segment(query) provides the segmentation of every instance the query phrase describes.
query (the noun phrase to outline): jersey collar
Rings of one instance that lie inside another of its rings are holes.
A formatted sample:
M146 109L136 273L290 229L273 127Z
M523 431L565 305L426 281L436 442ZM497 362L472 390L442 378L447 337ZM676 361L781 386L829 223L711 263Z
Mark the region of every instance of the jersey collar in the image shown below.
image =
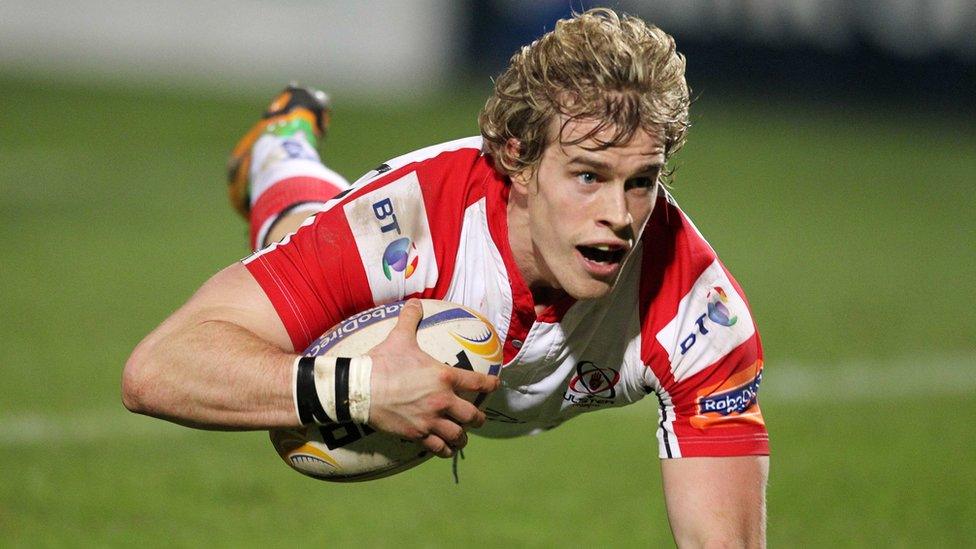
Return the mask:
M487 179L485 192L488 228L494 242L502 257L509 278L513 299L513 311L505 345L505 362L511 360L517 353L534 322L558 323L576 300L566 294L536 316L534 299L519 269L509 243L507 208L512 184L505 175L494 169ZM490 158L485 159L490 162Z

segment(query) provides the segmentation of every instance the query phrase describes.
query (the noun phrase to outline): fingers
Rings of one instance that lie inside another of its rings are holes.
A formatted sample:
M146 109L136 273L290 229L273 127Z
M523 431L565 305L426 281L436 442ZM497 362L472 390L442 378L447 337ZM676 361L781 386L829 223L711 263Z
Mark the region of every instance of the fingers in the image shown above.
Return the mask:
M467 443L467 435L461 427L455 423L447 420L441 420L433 424L430 434L425 437L421 440L421 444L428 450L440 457L445 458L453 457L455 451L464 447Z
M461 426L467 428L476 428L480 427L485 423L486 419L484 412L478 409L475 405L468 401L460 398L456 398L451 403L446 412L448 416Z
M498 387L499 381L498 376L490 376L477 372L459 369L460 368L450 368L451 377L450 382L455 392L466 391L473 391L485 393L494 391Z
M423 309L419 300L415 299L410 299L405 304L401 310L396 324L393 329L390 335L396 334L399 337L410 338L415 344L417 328L423 316Z
M466 435L462 427L456 423L446 419L442 419L434 422L431 427L431 434L437 436L453 449L463 448L467 441Z
M450 458L453 454L451 447L442 439L434 435L429 435L420 441L424 448L437 456L443 458Z

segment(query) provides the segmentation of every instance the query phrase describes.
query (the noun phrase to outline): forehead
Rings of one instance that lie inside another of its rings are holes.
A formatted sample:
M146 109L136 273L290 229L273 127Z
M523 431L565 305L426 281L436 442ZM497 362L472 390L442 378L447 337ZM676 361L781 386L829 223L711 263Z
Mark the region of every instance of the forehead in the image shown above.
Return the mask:
M572 154L574 152L585 151L597 154L601 152L625 152L631 155L646 157L661 157L662 162L665 149L665 137L663 128L648 131L639 127L628 140L609 147L605 146L615 138L617 127L608 123L591 135L586 137L601 125L603 121L592 119L572 119L564 115L553 117L549 127L548 149L556 153Z

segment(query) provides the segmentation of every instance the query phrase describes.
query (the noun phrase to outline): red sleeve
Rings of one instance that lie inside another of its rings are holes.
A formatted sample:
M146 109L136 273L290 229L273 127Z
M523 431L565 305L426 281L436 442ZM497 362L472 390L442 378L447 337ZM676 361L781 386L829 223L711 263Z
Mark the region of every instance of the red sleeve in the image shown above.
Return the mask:
M669 456L665 447L665 457L767 455L769 454L768 437L763 416L759 406L758 393L762 377L762 351L757 334L717 362L690 378L663 388L659 393L661 401L661 438L670 437L674 442Z
M297 231L279 243L273 244L244 260L245 266L269 297L290 336L295 352L301 352L312 341L345 317L374 305L361 261L355 245L348 245L354 240L341 208L334 207L311 218Z
M645 230L641 296L642 324L642 359L647 367L648 385L657 393L661 403L658 436L661 457L765 455L769 453L768 436L758 400L763 368L763 352L760 338L743 291L690 221L673 202L662 200L665 211Z

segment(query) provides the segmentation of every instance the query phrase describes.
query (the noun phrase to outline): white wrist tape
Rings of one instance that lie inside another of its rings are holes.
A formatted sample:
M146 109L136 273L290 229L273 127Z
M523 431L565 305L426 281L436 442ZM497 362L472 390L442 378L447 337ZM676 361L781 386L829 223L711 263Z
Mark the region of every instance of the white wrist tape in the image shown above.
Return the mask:
M349 408L351 417L354 422L361 424L367 424L370 417L372 359L368 356L360 356L352 360L349 379Z
M369 419L371 376L372 363L368 355L354 358L334 357L299 357L295 363L295 388L294 397L297 415L301 424L351 421L362 424L367 423Z

